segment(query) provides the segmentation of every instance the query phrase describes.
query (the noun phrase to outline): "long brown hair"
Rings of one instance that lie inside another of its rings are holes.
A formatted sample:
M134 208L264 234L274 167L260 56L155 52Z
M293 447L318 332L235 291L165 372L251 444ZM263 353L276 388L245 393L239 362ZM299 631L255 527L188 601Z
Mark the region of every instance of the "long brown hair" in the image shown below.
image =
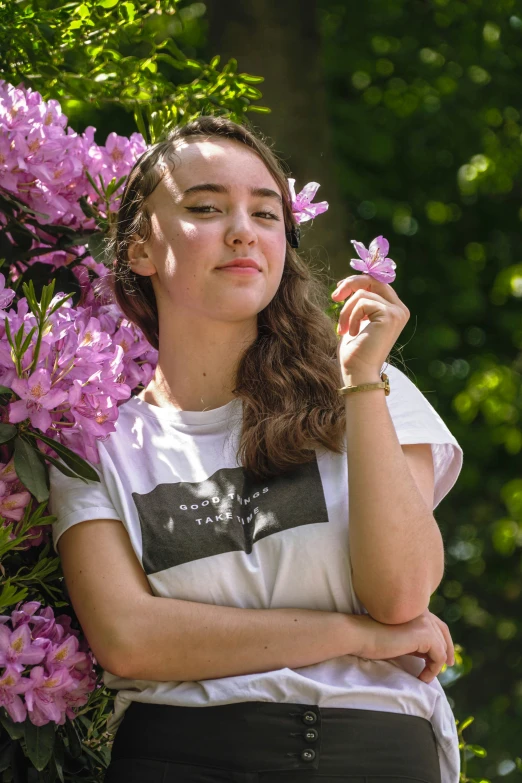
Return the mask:
M237 456L244 468L258 478L274 476L314 459L316 447L340 453L344 452L345 416L344 400L336 393L340 383L335 324L325 311L329 303L327 288L287 242L284 270L278 290L272 300L258 315L258 334L256 340L244 351L237 368L234 393L243 401L243 421ZM139 326L152 346L158 348L159 344L157 307L151 279L133 272L128 262L128 249L134 235L139 235L144 242L150 237L151 223L146 201L166 172L175 165L177 144L182 140L197 137L220 137L244 144L260 156L282 192L285 226L287 231L296 226L286 174L281 163L264 140L250 129L222 117L201 116L188 124L176 127L166 139L155 144L141 156L129 174L113 229L111 247L114 266L108 280L118 305L129 320Z

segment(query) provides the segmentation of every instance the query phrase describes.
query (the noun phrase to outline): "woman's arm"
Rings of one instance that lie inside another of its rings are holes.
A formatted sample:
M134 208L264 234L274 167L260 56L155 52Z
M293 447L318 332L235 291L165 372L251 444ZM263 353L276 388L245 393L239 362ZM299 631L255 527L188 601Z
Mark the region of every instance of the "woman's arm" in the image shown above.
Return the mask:
M405 623L420 615L428 606L430 597L442 579L444 567L443 543L439 528L431 510L433 497L433 464L429 444L411 447L407 458L401 447L388 409L384 392L379 389L349 395L345 397L349 486L350 552L355 592L372 617L384 623ZM344 373L343 385L380 381L379 377L357 377Z
M165 681L210 679L278 669L284 667L298 668L346 654L363 655L362 641L364 618L333 612L297 609L241 609L154 596L122 523L114 520L92 520L75 525L62 534L58 546L70 599L90 646L101 666L114 674L124 677Z
M182 681L201 680L276 670L284 667L298 668L347 654L381 660L407 654L420 655L426 662L426 667L419 677L429 683L439 673L444 663L453 664L453 645L447 626L430 613L402 626L386 626L365 615L351 615L334 612L296 609L239 609L153 596L147 579L121 522L112 520L93 520L71 527L59 540L59 549L66 582L73 606L93 652L103 668L121 677L159 681Z

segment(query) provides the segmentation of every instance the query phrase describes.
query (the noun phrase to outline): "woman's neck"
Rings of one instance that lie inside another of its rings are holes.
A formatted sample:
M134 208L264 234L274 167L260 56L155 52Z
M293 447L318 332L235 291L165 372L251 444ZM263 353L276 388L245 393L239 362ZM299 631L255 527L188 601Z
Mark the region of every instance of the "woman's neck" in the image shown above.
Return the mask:
M256 334L245 335L245 325L221 324L225 328L212 330L212 334L198 334L193 330L178 331L176 335L162 338L161 325L158 363L153 377L147 387L140 393L139 397L150 404L160 407L174 407L180 410L199 411L214 409L222 406L235 399L236 372L240 360L247 347L255 340Z

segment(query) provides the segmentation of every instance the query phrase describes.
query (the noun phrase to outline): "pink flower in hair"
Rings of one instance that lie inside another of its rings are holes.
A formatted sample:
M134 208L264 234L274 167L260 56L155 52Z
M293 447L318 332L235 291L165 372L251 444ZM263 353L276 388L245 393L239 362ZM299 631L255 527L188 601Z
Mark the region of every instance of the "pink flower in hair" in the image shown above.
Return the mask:
M318 182L309 182L297 196L295 192L295 179L288 178L289 187L292 204L292 210L298 223L307 221L326 211L330 205L325 201L314 204L311 203L315 196L320 186Z

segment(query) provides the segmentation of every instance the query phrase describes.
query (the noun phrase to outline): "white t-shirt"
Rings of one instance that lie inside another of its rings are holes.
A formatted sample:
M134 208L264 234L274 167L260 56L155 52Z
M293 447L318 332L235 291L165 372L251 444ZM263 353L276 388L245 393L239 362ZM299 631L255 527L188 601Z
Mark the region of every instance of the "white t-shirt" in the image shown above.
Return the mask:
M51 510L58 518L53 527L54 547L65 530L83 521L99 518L122 520L154 595L233 607L268 609L286 607L357 613L365 611L353 592L350 575L348 528L348 456L318 449L314 461L298 467L293 473L261 481L251 480L235 460L243 405L238 398L217 409L194 412L154 406L134 396L120 407L115 433L99 444L101 483L72 479L51 468ZM104 684L118 691L108 729L115 732L130 701L201 707L248 701L309 704L324 707L368 709L414 715L431 720L437 741L443 783L459 783L459 749L454 717L439 680L426 684L416 678L425 663L412 655L391 661L370 661L347 655L305 667L192 682L129 681L104 671ZM462 449L432 406L405 374L391 364L386 369L392 388L386 402L401 444L431 443L435 476L434 509L454 485L462 465Z

